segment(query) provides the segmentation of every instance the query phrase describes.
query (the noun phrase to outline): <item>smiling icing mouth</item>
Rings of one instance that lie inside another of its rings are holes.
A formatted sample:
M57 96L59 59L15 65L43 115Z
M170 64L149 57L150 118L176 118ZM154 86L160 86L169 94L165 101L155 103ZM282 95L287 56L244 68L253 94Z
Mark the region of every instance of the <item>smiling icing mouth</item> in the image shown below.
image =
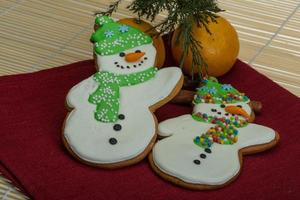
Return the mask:
M134 64L129 64L129 62L126 66L124 65L118 64L120 63L116 61L115 63L114 61L114 63L117 68L126 69L135 68L139 67L143 65L144 61L148 59L149 58L145 57L142 59L141 58L139 62Z

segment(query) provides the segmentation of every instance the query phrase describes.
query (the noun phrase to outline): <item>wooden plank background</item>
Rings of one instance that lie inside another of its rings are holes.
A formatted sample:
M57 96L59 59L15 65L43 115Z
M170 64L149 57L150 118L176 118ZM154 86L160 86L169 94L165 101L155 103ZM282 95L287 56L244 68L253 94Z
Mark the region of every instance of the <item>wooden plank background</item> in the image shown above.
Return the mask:
M93 30L94 12L106 8L111 1L106 0L0 0L0 76L5 75L31 72L63 65L92 58L92 47L89 38ZM219 6L227 11L221 14L230 21L238 31L241 46L239 58L248 63L254 68L296 95L300 97L300 0L262 0L258 1L248 0L241 1L229 0L219 0ZM22 199L27 198L16 190L7 180L0 176L0 199ZM117 12L112 17L121 18L132 16L125 8L131 0L124 0ZM166 13L162 13L157 19L156 24L164 18Z

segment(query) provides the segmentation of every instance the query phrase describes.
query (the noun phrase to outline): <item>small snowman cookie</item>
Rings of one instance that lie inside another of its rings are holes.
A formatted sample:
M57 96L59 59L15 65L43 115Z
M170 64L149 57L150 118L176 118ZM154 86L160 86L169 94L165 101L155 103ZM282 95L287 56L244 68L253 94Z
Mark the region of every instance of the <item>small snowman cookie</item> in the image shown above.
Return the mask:
M279 138L278 134L273 129L257 124L251 123L254 119L249 103L248 97L238 91L228 84L222 84L209 80L204 80L204 86L199 88L194 99L194 110L192 115L188 114L164 121L159 124L159 136L164 138L156 143L151 154L149 156L149 160L152 167L161 177L176 184L186 188L199 190L219 188L234 180L240 172L242 161L242 155L263 151L272 147L278 142Z
M96 56L99 71L90 77L74 86L69 92L67 96L67 105L72 109L65 121L63 132L63 140L65 145L72 155L84 163L99 167L110 168L118 168L136 163L143 159L151 150L156 139L157 125L157 121L153 113L158 108L173 98L179 91L183 83L183 77L180 69L176 67L170 67L158 70L154 66L156 55L156 51L152 43L152 39L142 32L132 27L114 22L109 16L96 17L96 23L100 26L92 36L91 40L94 44L94 49Z

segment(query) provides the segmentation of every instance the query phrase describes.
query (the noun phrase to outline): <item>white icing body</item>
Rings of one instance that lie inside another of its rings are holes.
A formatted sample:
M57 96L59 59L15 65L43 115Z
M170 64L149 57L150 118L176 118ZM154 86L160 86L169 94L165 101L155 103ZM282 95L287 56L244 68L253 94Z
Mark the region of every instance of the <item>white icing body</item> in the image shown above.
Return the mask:
M120 88L120 106L119 113L124 115L126 119L120 119L113 123L105 123L95 120L94 113L97 106L88 102L88 97L98 88L98 83L93 80L92 76L81 82L72 88L67 97L67 104L74 109L70 112L65 124L64 132L64 136L72 151L83 160L97 164L106 164L124 161L134 158L144 151L156 133L156 122L152 113L150 112L149 107L166 98L173 90L179 81L182 75L181 70L176 67L171 67L159 70L153 79L136 85ZM119 55L109 56L98 56L98 62L101 70L109 71L120 74L132 73L145 70L153 65L155 60L155 48L151 45L145 45L130 50L134 52L137 49L146 52L147 60L137 68L132 67L134 63L129 63L131 69L122 69L114 65L115 61L122 65L126 64ZM121 130L117 131L113 128L115 124L121 124ZM118 142L112 145L109 141L110 138L115 138Z
M159 124L159 135L167 137L156 143L153 149L153 159L156 166L165 173L178 178L187 183L209 185L222 185L238 174L240 167L238 152L242 148L255 145L268 143L275 139L275 131L267 127L251 123L249 123L246 127L238 128L238 142L232 145L225 145L214 143L211 148L211 153L205 152L205 149L200 147L193 142L194 138L206 132L209 128L214 126L214 124L200 122L193 119L191 115L185 115L164 121ZM214 104L207 104L203 103L194 107L194 112L198 112L207 113L212 116L225 117L225 110L218 105ZM241 105L250 114L251 110L247 103L240 103L235 105ZM201 163L197 166L193 161L198 159ZM216 112L211 113L211 108L218 109ZM205 154L207 158L201 158L199 154ZM217 114L218 111L223 114Z

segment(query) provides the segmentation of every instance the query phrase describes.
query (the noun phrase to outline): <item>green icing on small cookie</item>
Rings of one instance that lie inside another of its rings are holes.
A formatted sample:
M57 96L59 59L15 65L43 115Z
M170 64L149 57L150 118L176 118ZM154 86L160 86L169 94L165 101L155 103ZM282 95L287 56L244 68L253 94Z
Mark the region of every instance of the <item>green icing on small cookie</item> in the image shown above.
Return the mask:
M241 93L229 84L221 84L217 82L210 80L204 80L204 85L201 87L197 89L197 92L195 96L194 101L195 104L202 103L207 103L224 104L233 103L244 102L248 102L249 98L243 93Z
M94 50L97 54L102 55L111 55L119 53L126 50L146 44L152 43L152 39L148 35L137 29L126 25L115 22L108 16L102 16L96 18L95 23L101 26L92 35L90 40L94 43Z
M152 67L147 70L135 73L123 75L120 75L105 71L101 71L94 74L93 79L100 84L99 85L95 92L90 95L88 101L93 104L96 104L96 109L94 115L95 119L102 122L107 123L114 122L118 119L120 100L120 87L136 85L144 82L154 77L158 68Z

